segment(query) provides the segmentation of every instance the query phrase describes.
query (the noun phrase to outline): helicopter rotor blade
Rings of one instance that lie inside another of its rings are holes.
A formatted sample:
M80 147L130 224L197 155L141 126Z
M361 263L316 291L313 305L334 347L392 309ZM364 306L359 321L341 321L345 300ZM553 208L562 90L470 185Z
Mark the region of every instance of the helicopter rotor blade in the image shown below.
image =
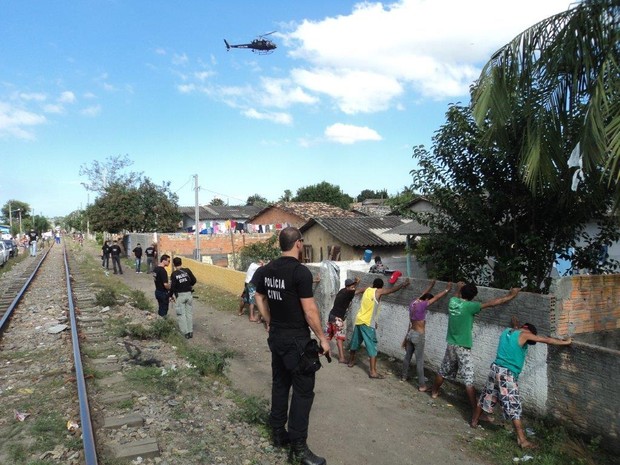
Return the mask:
M272 34L278 32L274 30L274 31L269 32L269 33L263 34L259 37L265 37Z

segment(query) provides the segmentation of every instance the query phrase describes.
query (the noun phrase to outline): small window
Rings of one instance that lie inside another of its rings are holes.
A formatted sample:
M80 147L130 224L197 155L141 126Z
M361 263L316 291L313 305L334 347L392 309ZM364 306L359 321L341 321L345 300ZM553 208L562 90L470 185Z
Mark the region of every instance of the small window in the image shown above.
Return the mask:
M303 262L305 263L309 263L313 262L313 252L312 245L308 245L304 244L303 249Z

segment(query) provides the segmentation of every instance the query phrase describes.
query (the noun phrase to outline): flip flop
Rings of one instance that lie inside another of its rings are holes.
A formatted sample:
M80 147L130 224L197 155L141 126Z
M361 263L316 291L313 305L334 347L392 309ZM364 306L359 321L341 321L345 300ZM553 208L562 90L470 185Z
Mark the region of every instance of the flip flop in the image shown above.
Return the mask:
M371 376L369 373L369 378L374 379L385 379L385 376L381 374L377 374L376 376Z

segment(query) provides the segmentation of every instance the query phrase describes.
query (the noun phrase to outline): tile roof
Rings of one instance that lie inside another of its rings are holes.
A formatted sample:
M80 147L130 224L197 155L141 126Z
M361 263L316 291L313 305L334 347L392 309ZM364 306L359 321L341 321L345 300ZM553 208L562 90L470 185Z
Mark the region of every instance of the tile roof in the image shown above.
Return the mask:
M328 218L314 218L300 228L302 233L315 225L319 225L343 243L353 247L386 246L403 245L405 241L403 236L389 233L388 231L410 220L395 216L385 216L383 217Z
M356 217L360 215L323 202L280 202L264 208L254 216L257 216L265 211L269 209L279 209L285 212L293 214L307 221L313 218L324 217ZM250 218L250 223L254 218L254 217Z

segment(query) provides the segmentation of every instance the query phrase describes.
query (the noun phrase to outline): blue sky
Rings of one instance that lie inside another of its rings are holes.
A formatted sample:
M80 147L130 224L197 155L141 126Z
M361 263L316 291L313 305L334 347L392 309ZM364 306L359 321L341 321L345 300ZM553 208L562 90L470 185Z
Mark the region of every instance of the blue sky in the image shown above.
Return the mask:
M126 153L134 162L130 170L141 171L155 182L170 181L181 205L194 205L193 175L198 174L201 204L218 197L235 206L257 193L274 202L288 189L294 194L301 187L328 181L354 197L364 189L386 189L392 196L411 183L412 147L419 144L430 145L432 134L442 125L449 102L468 102L468 88L492 53L528 26L569 7L568 0L470 0L403 0L392 3L323 0L305 1L120 0L47 1L2 1L0 22L0 156L3 161L0 182L0 206L11 198L28 202L38 215L63 216L95 200L82 186L79 166ZM231 43L245 43L269 31L278 48L272 55L259 55L240 48L226 52L224 37Z

